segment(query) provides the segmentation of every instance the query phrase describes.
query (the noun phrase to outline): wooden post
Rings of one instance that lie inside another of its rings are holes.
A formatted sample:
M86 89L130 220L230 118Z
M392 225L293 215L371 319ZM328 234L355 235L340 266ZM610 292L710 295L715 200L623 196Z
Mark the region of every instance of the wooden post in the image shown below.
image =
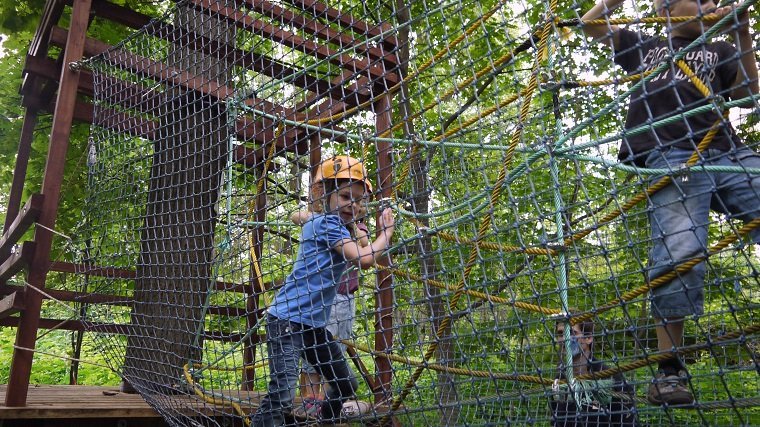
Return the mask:
M66 157L71 129L79 79L79 71L71 69L68 65L82 58L92 0L74 0L70 27L65 51L63 57L61 78L53 118L50 142L41 192L45 195L38 223L42 226L35 230L36 249L29 270L27 279L29 286L40 289L44 288L47 274L53 234L45 228L53 229L55 225ZM11 407L25 406L40 315L42 295L34 290L29 290L25 292L24 305L25 309L21 314L11 366L5 405Z
M24 182L26 175L33 137L33 132L37 122L37 111L33 109L29 108L25 115L17 155L9 198L3 232L7 231L10 225L15 219L19 212L20 208Z
M7 233L10 227L20 212L21 200L23 194L23 190L33 139L33 132L37 122L37 111L33 109L27 109L24 119L13 176L6 213L3 233ZM6 260L10 253L10 250L6 250L0 253L0 260Z
M386 269L378 272L376 277L378 293L376 298L375 329L375 350L384 355L393 343L393 301L392 276ZM377 142L378 168L378 198L392 197L392 148L390 142ZM375 361L377 369L377 383L380 387L375 394L376 403L391 397L392 366L388 359L376 356ZM383 97L374 104L377 135L391 128L391 94ZM379 219L380 213L378 209L377 218ZM389 260L383 260L386 265ZM383 231L378 229L378 234Z

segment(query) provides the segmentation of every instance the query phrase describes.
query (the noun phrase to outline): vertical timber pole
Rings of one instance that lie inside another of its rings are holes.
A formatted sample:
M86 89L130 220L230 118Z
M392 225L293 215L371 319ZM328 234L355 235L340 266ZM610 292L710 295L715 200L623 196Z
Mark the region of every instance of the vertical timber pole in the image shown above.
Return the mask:
M92 0L74 0L68 37L63 57L61 77L54 112L49 147L42 186L43 203L38 223L43 227L37 227L35 231L36 246L27 277L28 285L40 289L44 288L48 269L53 234L47 229L54 229L71 129L79 79L80 71L69 68L69 64L82 58ZM24 294L25 310L21 312L17 333L6 396L5 405L11 407L25 406L26 402L37 332L39 325L42 296L39 292L29 291Z
M9 197L5 222L3 231L8 231L8 229L20 211L22 193L30 155L34 129L36 127L38 114L36 109L27 108L22 128L17 155Z
M33 133L37 123L38 114L36 109L27 108L20 138L19 145L8 202L3 232L7 232L20 211L24 184L34 135ZM10 249L4 253L0 253L0 259L5 260L10 254Z
M376 297L375 324L375 350L381 354L386 354L393 344L393 301L392 274L386 270L380 270L377 274L376 279L378 292ZM392 179L393 171L392 147L390 142L384 141L376 142L378 162L378 189L380 198L392 197L393 185ZM392 365L387 358L375 357L375 362L377 369L377 376L376 383L380 386L375 393L376 403L391 398ZM391 93L379 99L373 106L376 122L376 131L378 135L392 128L391 105ZM380 259L380 264L386 266L390 264L390 257ZM379 220L380 210L375 216ZM378 236L383 230L377 229Z

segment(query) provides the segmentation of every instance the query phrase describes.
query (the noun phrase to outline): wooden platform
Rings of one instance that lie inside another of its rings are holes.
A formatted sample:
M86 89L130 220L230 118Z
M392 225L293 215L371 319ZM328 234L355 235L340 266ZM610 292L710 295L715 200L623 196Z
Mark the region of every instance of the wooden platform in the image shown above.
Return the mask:
M122 427L130 426L151 427L167 426L162 417L138 394L129 394L120 392L118 387L53 385L29 386L26 407L9 407L1 405L5 400L7 385L0 385L0 427L13 426L75 426L79 427L90 426L104 427L112 425ZM197 396L178 395L160 397L174 401L171 406L175 408L185 407L203 411L206 416L221 417L232 412L230 408L215 407L204 402ZM263 394L252 391L236 391L228 394L253 403L257 403ZM236 425L238 420L227 418L225 423L232 426ZM375 409L382 414L388 411L387 406L380 406ZM255 408L243 406L243 411L251 411ZM295 404L300 404L300 398L296 398ZM304 425L314 425L305 421Z
M27 397L27 407L12 407L0 406L0 419L76 418L160 418L159 414L150 407L139 394L130 394L120 393L118 387L82 386L50 385L42 385L36 386L30 385ZM4 403L7 386L0 384L0 404Z
M29 386L26 407L9 407L0 405L0 426L83 426L88 425L99 426L167 426L162 417L138 394L121 393L118 387L51 385ZM221 416L232 409L217 410L211 405L204 404L197 396L180 396L162 397L178 401L174 407L180 407L184 404L202 408L211 416ZM0 404L4 403L7 386L0 384ZM251 397L257 398L258 394L254 392ZM247 394L249 392L237 392L238 396L242 393Z

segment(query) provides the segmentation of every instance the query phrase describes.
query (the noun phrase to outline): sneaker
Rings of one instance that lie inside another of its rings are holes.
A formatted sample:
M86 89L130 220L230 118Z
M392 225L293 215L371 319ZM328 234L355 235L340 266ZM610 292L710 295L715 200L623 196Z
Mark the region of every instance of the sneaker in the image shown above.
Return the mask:
M302 404L293 408L292 415L296 418L303 419L301 420L313 419L314 420L319 419L322 401L311 397L307 397L302 399Z
M346 418L359 417L370 412L373 409L371 404L363 401L355 400L349 400L344 403L341 412L341 418Z
M681 371L678 375L668 375L662 372L658 373L654 381L649 387L647 395L648 401L655 405L669 404L668 405L688 404L692 403L694 399L693 395L686 385L685 376L685 372Z

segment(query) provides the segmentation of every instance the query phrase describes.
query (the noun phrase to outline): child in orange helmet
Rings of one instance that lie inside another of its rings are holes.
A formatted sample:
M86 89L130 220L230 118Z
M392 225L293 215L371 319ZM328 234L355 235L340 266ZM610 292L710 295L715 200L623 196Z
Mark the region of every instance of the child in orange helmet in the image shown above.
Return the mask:
M321 164L314 182L312 194L318 197L323 209L310 215L303 224L298 253L291 273L285 280L268 311L267 324L267 349L270 372L268 390L252 420L253 426L277 426L285 424L284 413L291 412L299 371L299 361L302 355L326 381L327 385L324 401L320 403L316 416L324 421L340 419L343 402L353 398L358 385L344 357L340 347L326 327L341 277L350 262L362 268L371 268L389 246L394 229L394 218L391 209L384 209L377 224L381 235L367 246L361 246L347 227L354 222L362 208L362 204L372 189L362 162L347 156L338 156L327 160Z

